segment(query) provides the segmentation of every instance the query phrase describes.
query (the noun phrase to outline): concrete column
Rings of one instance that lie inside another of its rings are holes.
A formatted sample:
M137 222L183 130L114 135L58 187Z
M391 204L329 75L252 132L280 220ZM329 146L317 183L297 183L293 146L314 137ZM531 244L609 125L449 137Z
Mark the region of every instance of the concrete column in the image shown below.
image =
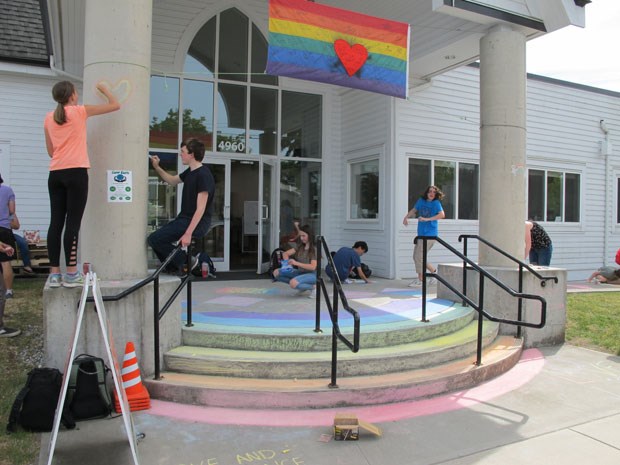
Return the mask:
M479 234L508 253L520 259L524 259L524 245L526 206L525 202L526 118L526 44L524 35L505 26L497 26L480 40L480 116L481 120L480 139L480 209ZM515 266L512 262L481 244L479 254L479 264L493 266Z
M85 2L85 46L83 100L87 103L102 101L96 93L95 86L98 81L107 81L122 104L121 111L90 118L88 124L88 145L91 165L88 203L83 221L80 242L81 262L92 262L99 277L105 279L129 279L146 276L146 233L148 189L147 166L152 18L152 0L108 0ZM114 203L108 200L107 170L127 170L132 174L132 202Z

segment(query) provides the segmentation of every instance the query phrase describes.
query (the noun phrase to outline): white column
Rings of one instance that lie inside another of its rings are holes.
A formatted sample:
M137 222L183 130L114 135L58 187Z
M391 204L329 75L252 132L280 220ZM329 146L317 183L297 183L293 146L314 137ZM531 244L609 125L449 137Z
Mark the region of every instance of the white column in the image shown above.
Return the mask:
M152 0L98 0L85 2L85 44L83 102L89 103L102 102L101 96L95 95L95 85L100 81L107 81L121 102L121 111L90 118L88 124L88 146L91 164L88 202L82 225L80 240L81 261L92 263L99 277L106 279L129 279L146 275L146 236L148 181L147 166L152 18ZM128 203L113 203L108 200L107 170L126 170L132 173L132 201Z
M497 26L480 40L480 116L481 120L480 139L480 208L479 235L521 260L524 256L524 222L526 214L525 170L526 152L526 37L506 26ZM515 266L512 262L481 244L479 255L479 264L494 266Z

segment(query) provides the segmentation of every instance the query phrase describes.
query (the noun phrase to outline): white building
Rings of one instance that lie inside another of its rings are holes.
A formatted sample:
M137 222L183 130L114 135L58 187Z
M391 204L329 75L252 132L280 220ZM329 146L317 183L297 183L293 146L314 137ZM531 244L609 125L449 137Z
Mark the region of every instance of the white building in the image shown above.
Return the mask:
M292 217L299 217L325 236L332 250L365 239L371 249L364 259L378 277L408 278L414 275L411 257L415 226L403 227L401 219L427 184L438 184L447 195L443 204L448 217L440 223L440 235L459 249L458 235L479 233L480 206L486 204L499 212L497 229L504 227L502 214L519 225L529 216L542 224L555 242L552 265L568 269L570 279L584 279L594 268L611 263L620 244L620 158L613 147L620 147L620 94L531 75L527 79L526 163L507 166L527 180L525 215L510 205L496 204L497 197L480 198L481 126L480 67L471 64L481 56L479 43L495 27L508 25L526 41L569 24L583 24L583 1L519 1L455 2L432 0L373 2L346 0L321 3L412 23L410 98L405 100L323 84L262 75L268 36L267 0L140 0L152 7L151 69L149 151L166 158L170 169L181 169L176 151L179 141L189 136L203 138L208 148L206 160L212 167L218 186L214 226L204 244L220 270L258 268L286 232ZM45 238L49 219L47 188L48 162L42 128L44 114L54 108L50 90L55 81L66 79L79 83L83 73L85 44L92 39L84 30L89 2L76 1L2 0L0 22L14 19L0 28L0 44L16 45L0 55L0 174L16 192L18 213L24 229L39 229ZM147 230L176 214L177 194L150 176ZM438 247L431 252L434 263L455 260ZM113 31L97 40L111 43L128 31ZM145 241L135 239L135 247L146 247ZM119 79L117 92L125 92ZM149 170L145 152L144 171Z

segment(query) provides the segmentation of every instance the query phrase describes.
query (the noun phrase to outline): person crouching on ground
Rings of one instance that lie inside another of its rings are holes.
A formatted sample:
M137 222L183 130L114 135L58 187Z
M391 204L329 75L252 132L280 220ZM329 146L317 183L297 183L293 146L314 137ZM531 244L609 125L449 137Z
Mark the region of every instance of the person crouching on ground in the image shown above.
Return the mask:
M300 295L310 291L308 296L312 298L315 296L317 260L317 251L314 240L314 234L309 225L305 225L299 228L299 233L296 242L296 247L283 252L283 259L287 259L289 266L274 270L273 275L276 281L287 283L293 289L297 290Z
M620 284L620 270L610 266L604 266L599 268L591 274L587 281L589 282L593 282L596 284L601 283L616 284Z
M352 270L356 268L357 275L367 283L367 284L371 282L365 275L361 267L361 256L368 252L368 248L367 243L362 241L356 241L352 248L346 247L340 248L336 253L333 258L334 265L341 282L346 283L350 282L348 278ZM333 280L334 276L333 270L330 268L329 263L325 270L326 274Z

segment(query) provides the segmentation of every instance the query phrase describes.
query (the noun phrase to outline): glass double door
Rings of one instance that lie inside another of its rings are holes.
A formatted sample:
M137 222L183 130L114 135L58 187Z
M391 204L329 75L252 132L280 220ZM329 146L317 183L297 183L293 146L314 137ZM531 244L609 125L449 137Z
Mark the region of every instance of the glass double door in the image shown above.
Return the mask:
M218 271L255 271L262 274L268 268L271 251L278 246L274 225L278 224L277 191L277 163L269 157L261 157L261 159L245 160L230 159L224 160L211 160L207 163L215 178L216 190L214 198L214 209L210 231L203 240L202 247L211 257Z

